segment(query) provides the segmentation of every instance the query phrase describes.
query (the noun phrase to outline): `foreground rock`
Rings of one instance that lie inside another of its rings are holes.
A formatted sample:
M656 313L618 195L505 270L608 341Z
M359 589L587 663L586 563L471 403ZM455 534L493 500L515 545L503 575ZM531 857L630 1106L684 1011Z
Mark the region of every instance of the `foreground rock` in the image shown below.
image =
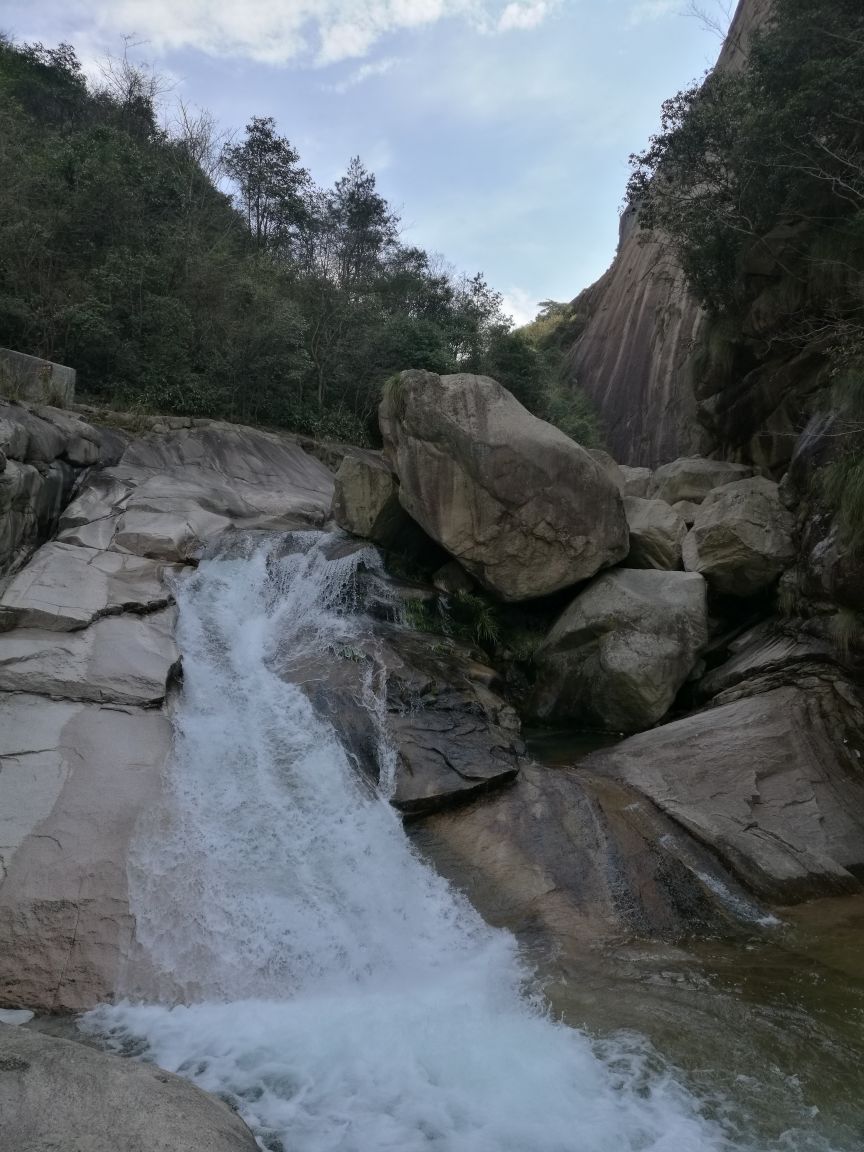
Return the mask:
M381 404L380 418L386 456L399 476L401 504L415 521L485 587L509 602L542 596L576 583L625 558L628 549L626 521L618 488L591 456L554 427L533 417L500 385L488 377L461 375L441 377L425 371L404 372Z
M566 720L614 731L634 732L655 724L668 711L684 681L692 671L708 636L705 580L692 573L621 569L601 576L579 595L556 623L539 652L534 709L542 720Z
M584 762L585 769L634 786L701 842L709 846L754 891L768 899L791 902L825 894L860 890L859 876L864 876L864 715L859 697L843 679L811 677L760 695L747 696L631 738L613 748L592 754Z
M0 634L0 692L39 693L47 697L96 702L111 702L149 707L162 703L171 671L180 659L173 637L177 611L172 607L143 616L129 614L105 617L84 630L60 634L39 629L22 628Z
M693 527L684 540L683 559L686 570L703 574L713 589L728 596L747 597L770 587L795 560L795 552L793 540L794 520L780 502L777 484L760 477L735 482L716 489L707 496L695 516Z
M649 495L672 504L685 500L698 504L715 488L753 476L753 469L745 465L693 456L677 459L654 470L650 484Z
M399 502L398 482L387 464L377 454L369 453L344 456L336 475L332 511L335 522L351 534L366 538L384 547L393 546L409 521Z
M247 1126L227 1105L185 1081L154 1066L104 1054L82 1044L46 1036L24 1029L0 1025L0 1114L3 1118L0 1147L9 1152L52 1152L57 1148L72 1152L254 1152L258 1146Z
M624 502L630 533L630 552L626 561L629 568L650 568L662 570L676 570L682 568L682 544L687 532L686 524L677 512L663 501L626 497Z
M15 576L0 595L0 631L18 628L70 631L83 628L104 616L129 611L143 613L166 608L170 596L164 580L179 569L152 560L111 551L51 542L42 547L27 566Z

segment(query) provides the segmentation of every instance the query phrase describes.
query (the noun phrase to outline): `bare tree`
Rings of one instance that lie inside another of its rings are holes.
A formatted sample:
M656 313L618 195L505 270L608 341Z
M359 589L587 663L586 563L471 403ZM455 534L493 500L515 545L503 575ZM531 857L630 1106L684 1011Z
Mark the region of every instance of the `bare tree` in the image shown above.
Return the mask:
M688 0L685 14L698 20L704 28L724 41L734 14L735 6L734 0L713 0L713 4L703 3L698 0Z

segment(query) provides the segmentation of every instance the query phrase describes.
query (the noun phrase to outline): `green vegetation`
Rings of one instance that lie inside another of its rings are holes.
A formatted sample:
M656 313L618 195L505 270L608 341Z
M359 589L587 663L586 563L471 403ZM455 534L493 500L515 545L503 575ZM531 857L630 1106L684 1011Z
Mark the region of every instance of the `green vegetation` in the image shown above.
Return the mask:
M864 8L859 0L774 0L768 25L754 38L747 66L739 72L712 72L703 82L677 94L663 106L661 129L644 153L633 157L628 194L646 227L663 231L670 239L691 285L712 319L699 370L710 378L740 379L760 359L787 363L802 352L822 358L836 384L833 400L840 414L835 459L823 477L823 490L838 511L850 545L864 547L864 269Z
M158 76L125 60L108 65L102 84L88 87L72 47L21 46L0 40L0 344L73 365L83 393L117 407L275 424L312 434L362 442L376 436L375 412L385 379L408 367L493 374L533 411L542 412L551 377L546 357L504 314L501 297L481 276L458 276L426 251L401 243L399 217L377 190L375 178L356 157L332 188L316 187L291 143L268 117L254 117L238 139L225 138L208 115L180 106L165 127Z
M581 297L570 305L548 300L541 303L536 319L507 337L510 341L520 340L524 348L530 349L531 357L525 350L521 354L526 367L524 375L535 382L530 404L523 396L519 397L530 410L561 429L566 434L585 447L602 447L602 438L597 411L585 393L565 381L564 361L567 350L574 344L583 330L588 318L587 308L580 307ZM511 352L511 359L499 365L502 372L509 370L512 378L517 376L514 363L515 357Z

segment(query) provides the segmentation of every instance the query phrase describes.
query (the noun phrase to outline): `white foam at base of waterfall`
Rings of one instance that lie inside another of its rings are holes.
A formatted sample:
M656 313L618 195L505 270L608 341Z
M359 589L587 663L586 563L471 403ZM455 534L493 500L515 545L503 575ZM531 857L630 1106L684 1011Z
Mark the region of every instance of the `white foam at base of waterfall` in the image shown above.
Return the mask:
M234 1102L264 1148L306 1152L714 1152L734 1146L696 1100L639 1038L609 1040L601 1051L588 1035L551 1020L535 995L511 934L488 927L470 905L414 853L386 799L362 783L331 726L314 711L300 685L279 676L280 669L346 646L368 623L352 609L358 564L376 565L371 551L327 560L327 536L311 534L250 544L202 564L177 590L184 682L175 713L175 744L160 806L139 823L130 863L130 895L139 941L155 973L154 1002L123 1001L88 1013L81 1025Z

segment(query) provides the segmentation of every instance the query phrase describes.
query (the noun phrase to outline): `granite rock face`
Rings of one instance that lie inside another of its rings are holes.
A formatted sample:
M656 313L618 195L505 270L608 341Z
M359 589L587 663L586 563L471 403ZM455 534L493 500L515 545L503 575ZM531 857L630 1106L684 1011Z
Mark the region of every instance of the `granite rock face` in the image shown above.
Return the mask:
M400 478L399 499L408 514L488 590L510 602L543 596L576 583L625 558L628 549L627 526L618 487L593 457L554 427L532 416L506 389L488 377L468 375L440 376L423 371L405 371L381 403L380 418L386 457Z
M566 358L568 379L587 393L599 410L613 456L622 464L652 466L685 454L710 451L717 447L700 417L700 366L696 353L707 322L670 247L661 235L640 229L635 209L629 207L622 217L618 250L609 271L570 304L580 318L579 334ZM745 61L751 37L770 12L770 0L740 0L716 67L721 70L737 70Z

